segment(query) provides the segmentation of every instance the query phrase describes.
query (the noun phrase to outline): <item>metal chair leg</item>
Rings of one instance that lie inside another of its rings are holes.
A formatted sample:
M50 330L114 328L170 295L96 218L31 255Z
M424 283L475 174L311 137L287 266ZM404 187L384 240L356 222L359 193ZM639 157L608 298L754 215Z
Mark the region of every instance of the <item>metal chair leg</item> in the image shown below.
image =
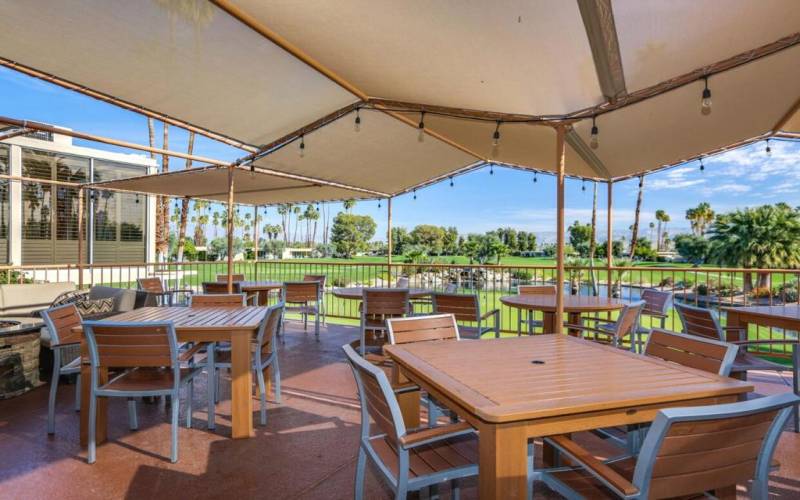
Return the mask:
M138 430L138 420L136 410L136 402L134 398L128 398L127 402L128 406L128 410L129 426L130 430Z
M95 463L96 459L96 417L97 407L96 397L92 389L90 396L89 405L89 418L88 441L87 463L91 464Z
M260 423L262 426L266 425L267 416L266 409L266 386L263 371L258 365L255 370L257 379L260 396Z
M366 453L361 445L359 449L357 464L355 482L355 487L354 500L363 500L364 487L366 463Z
M79 372L76 377L75 392L75 411L80 411L81 407L81 375Z
M218 383L218 375L219 375L215 366L215 343L212 343L207 346L207 352L206 369L207 373L208 425L209 430L215 430L215 404L217 399Z
M171 462L175 464L178 460L178 442L179 408L179 395L177 391L172 396L172 404L171 408L172 412L171 419Z
M193 400L193 379L188 382L187 398L186 399L187 403L186 416L186 427L191 429L192 421L192 416L193 410L192 406ZM175 407L179 406L179 402L177 400L172 403Z
M281 404L281 378L280 373L279 362L276 354L272 362L273 366L274 386L275 400L277 404Z
M57 348L53 350L54 354L53 371L49 393L48 406L47 429L48 434L54 434L55 430L55 403L60 375L60 368L61 356L60 349Z
M320 323L320 317L318 308L315 312L315 332L316 340L319 341Z
M460 481L457 479L451 481L451 498L454 500L460 500Z

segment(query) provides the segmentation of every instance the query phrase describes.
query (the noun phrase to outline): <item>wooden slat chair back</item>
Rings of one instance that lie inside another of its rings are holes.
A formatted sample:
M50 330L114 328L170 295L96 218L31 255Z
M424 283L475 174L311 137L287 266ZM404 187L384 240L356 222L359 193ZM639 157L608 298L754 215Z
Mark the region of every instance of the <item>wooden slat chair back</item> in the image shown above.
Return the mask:
M236 282L238 281L239 282L246 281L246 278L244 274L232 274L232 281ZM217 282L223 282L227 283L227 274L217 274L216 277Z
M286 282L284 285L284 301L287 303L300 303L315 302L319 299L320 285L319 281L304 281L300 282Z
M433 296L434 314L452 314L457 321L463 321L476 322L480 317L480 304L477 295L469 294L455 294L435 293Z
M409 278L405 276L398 278L395 284L395 288L408 288L409 286Z
M367 460L371 460L377 465L377 469L393 491L395 498L406 498L409 491L415 491L445 481L451 481L452 498L459 498L459 479L477 475L477 437L470 425L462 422L411 432L407 432L396 396L384 371L360 357L349 344L342 347L352 369L358 390L361 407L361 432L355 482L355 500L362 500L364 496L364 484Z
M320 283L320 288L324 288L326 283L327 275L323 274L307 274L303 276L303 281L315 281Z
M325 287L327 280L327 275L323 274L307 274L303 276L303 281L315 281L319 283L320 289L319 291L320 295L320 302L319 306L322 317L323 324L326 323L327 311L327 306L324 299L323 301Z
M209 295L210 294L229 294L227 285L227 281L225 282L203 282L202 285L203 294ZM232 284L232 292L229 293L239 294L241 293L241 282L235 280Z
M229 294L198 294L190 296L189 306L194 308L199 307L242 307L246 306L246 295L242 293L236 294Z
M683 332L688 334L711 339L723 341L725 340L723 331L716 317L710 309L701 308L678 303L674 305L683 326Z
M553 442L568 457L584 466L586 474L565 474L561 472L545 472L542 477L546 484L567 497L576 497L574 487L579 487L582 495L593 497L593 493L602 493L604 486L609 488L620 497L642 499L692 496L715 490L728 489L752 481L750 498L768 499L768 476L772 457L780 435L794 405L800 400L795 394L786 393L752 400L728 404L666 409L658 413L646 436L632 472L624 467L601 462L574 442L563 436Z
M666 316L668 309L673 297L673 293L654 289L644 289L641 294L641 300L645 302L645 304L642 313L659 317Z
M365 288L362 290L360 351L362 355L366 355L366 347L368 340L368 331L370 335L369 342L376 345L386 341L384 335L387 330L385 321L390 318L402 317L408 315L410 310L409 295L408 289Z
M659 329L652 329L644 349L645 355L724 376L728 376L736 356L738 349L736 345L699 337L695 337Z
M87 322L85 327L93 365L100 367L127 368L156 367L172 366L177 357L177 346L174 329L171 323L157 323L139 324Z
M156 294L160 294L166 291L163 284L161 278L155 277L151 277L147 278L141 278L137 280L137 284L139 289L143 291Z
M76 375L75 394L75 409L80 411L80 386L82 382L80 371L80 357L79 352L75 347L81 342L81 334L73 330L82 324L82 320L79 312L74 304L68 304L49 309L40 313L43 320L50 333L50 344L53 354L52 378L49 392L48 407L47 429L49 434L55 434L55 405L60 375Z
M616 323L615 335L619 344L625 338L630 338L633 344L633 334L638 324L640 315L645 305L643 301L629 303L623 308L618 317Z
M517 289L518 291L518 295L556 295L557 291L555 285L518 285Z
M282 321L282 317L284 310L284 304L280 302L268 308L263 321L259 328L256 339L256 343L259 347L263 357L271 355L274 351L274 343L279 334Z
M400 344L438 340L460 340L456 317L452 314L438 314L434 315L386 319L390 344Z

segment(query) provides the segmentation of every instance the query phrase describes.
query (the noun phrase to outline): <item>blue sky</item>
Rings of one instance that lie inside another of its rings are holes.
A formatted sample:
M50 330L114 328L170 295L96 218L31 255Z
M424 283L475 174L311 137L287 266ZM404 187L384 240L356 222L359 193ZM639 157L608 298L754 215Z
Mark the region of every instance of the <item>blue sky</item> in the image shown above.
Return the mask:
M642 223L645 233L656 209L665 209L671 216L670 235L688 231L688 224L684 217L685 210L703 201L708 201L717 212L781 201L797 206L800 186L800 143L772 140L772 156L767 156L762 142L706 160L703 173L696 162L647 176L642 211ZM423 223L457 227L461 233L481 232L502 226L509 226L539 234L540 241L553 239L555 220L555 182L551 176L538 175L538 182L533 183L533 174L509 169L495 168L492 176L487 168L456 178L454 188L446 182L418 191L416 201L409 195L395 199L393 209L394 226L411 227ZM0 114L16 118L34 120L142 144L148 141L146 119L142 116L0 67ZM614 197L615 235L632 225L638 183L635 179L616 184ZM582 191L580 181L567 180L566 219L568 224L574 220L589 221L591 212L591 183ZM242 155L241 151L202 137L197 137L194 153L224 160L232 160ZM386 228L386 203L382 201L380 210L374 200L356 204L355 213L372 215L378 224L376 239L383 239ZM169 149L186 151L187 133L171 126ZM605 184L598 187L599 235L605 235ZM119 148L76 140L76 144L115 151ZM272 223L280 222L274 209L268 209L267 220ZM182 168L183 162L173 158L171 168ZM333 214L341 208L335 203ZM160 127L156 134L160 145Z

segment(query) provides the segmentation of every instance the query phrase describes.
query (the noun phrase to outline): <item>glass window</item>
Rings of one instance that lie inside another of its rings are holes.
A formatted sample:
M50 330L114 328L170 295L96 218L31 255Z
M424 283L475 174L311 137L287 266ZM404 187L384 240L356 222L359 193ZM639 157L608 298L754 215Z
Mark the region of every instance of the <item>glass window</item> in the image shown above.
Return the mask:
M23 182L22 186L23 208L22 221L24 239L52 240L53 230L58 240L77 240L78 224L78 190L73 188L28 182ZM22 152L22 173L23 177L57 180L71 182L88 182L89 159L55 153L40 151L24 148ZM52 213L54 192L56 215Z
M107 191L98 191L95 195L95 241L111 241L140 242L144 241L144 230L146 205L144 201L145 197L127 193L118 193ZM96 160L94 170L94 181L97 182L132 177L146 174L146 170L140 167L104 161Z

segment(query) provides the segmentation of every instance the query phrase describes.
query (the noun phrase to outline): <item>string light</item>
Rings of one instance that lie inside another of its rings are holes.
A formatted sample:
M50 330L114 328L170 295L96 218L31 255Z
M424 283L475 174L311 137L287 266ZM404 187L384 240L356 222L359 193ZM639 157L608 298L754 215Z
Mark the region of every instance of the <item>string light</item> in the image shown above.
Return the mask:
M702 92L701 107L701 114L705 116L711 114L712 108L711 90L708 87L708 77L703 77L704 81L704 88Z
M140 200L138 192L135 196L135 203L138 204L140 203Z
M700 170L702 173L705 169L704 162L703 164L703 159L702 156L699 160L700 164Z
M599 137L598 139L599 130L596 124L596 116L592 116L592 126L590 136L590 147L593 149L597 149L599 146Z
M490 175L493 175L494 174L493 169L493 164L490 164Z
M538 182L537 175L538 175L535 171L533 179L533 183L537 183Z
M250 177L253 178L255 177L255 166L252 162L250 165Z
M377 208L380 209L381 207L381 201L379 198L378 201Z
M765 151L767 156L770 157L771 157L772 151L770 145L770 140L768 137L766 140L766 146Z
M496 123L496 127L493 136L491 154L492 158L496 158L499 152L499 148L500 134L499 129L501 122L498 120Z
M416 200L417 198L416 189L414 189L413 192L413 199Z
M302 159L305 155L305 148L304 135L300 135L299 154Z
M356 108L356 116L354 122L354 128L355 132L359 132L361 127L360 108Z
M586 190L585 179L584 181L583 179L581 189L584 193Z
M450 176L450 187L454 187L454 183L453 178L454 177Z
M638 186L640 188L644 187L643 186L643 176L640 176Z
M424 119L425 113L423 110L420 114L420 120L418 126L418 142L424 142L425 136L425 128Z

